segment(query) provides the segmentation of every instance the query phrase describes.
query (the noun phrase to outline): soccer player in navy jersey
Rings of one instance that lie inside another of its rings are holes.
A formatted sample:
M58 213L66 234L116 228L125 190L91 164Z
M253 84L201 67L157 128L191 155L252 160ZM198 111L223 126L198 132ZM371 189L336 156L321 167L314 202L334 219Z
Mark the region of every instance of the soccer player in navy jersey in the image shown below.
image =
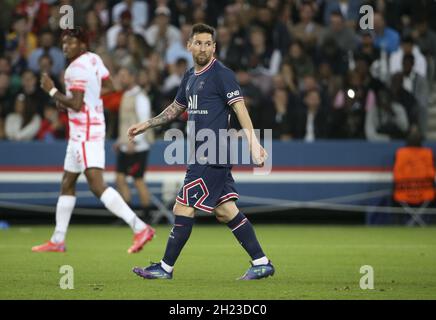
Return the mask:
M188 128L188 135L194 135L202 129L210 129L215 135L217 143L215 160L211 152L189 164L183 186L178 195L173 209L175 221L168 240L164 256L159 263L154 263L145 268L134 267L133 272L146 279L172 279L174 265L182 249L190 236L194 220L195 208L214 214L219 221L227 224L239 242L251 257L252 265L240 279L247 280L264 278L274 274L274 267L264 253L257 239L252 225L235 204L238 197L232 176L230 162L218 163L219 153L224 152L228 155L228 147L218 133L229 128L229 115L232 107L246 135L252 158L257 165L262 166L268 155L256 138L251 120L244 103L242 92L233 72L214 58L216 46L215 37L215 29L205 24L195 24L187 44L196 65L186 72L173 103L157 116L145 122L137 124L129 128L127 133L130 139L150 128L166 124L172 121L187 110L188 114L188 124L194 124L193 128ZM196 140L194 149L198 150L202 143Z

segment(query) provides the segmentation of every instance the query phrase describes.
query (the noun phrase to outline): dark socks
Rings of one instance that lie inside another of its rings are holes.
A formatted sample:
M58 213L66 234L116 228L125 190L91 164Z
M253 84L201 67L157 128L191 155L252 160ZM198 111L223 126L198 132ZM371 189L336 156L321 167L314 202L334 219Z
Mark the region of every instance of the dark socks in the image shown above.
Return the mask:
M226 224L230 228L237 239L242 246L247 252L253 260L261 258L265 256L259 243L256 237L253 227L249 221L243 213L239 212L231 221Z
M188 239L191 233L194 221L194 218L184 216L180 216L176 215L174 225L169 236L166 249L163 260L166 264L173 267L180 253Z

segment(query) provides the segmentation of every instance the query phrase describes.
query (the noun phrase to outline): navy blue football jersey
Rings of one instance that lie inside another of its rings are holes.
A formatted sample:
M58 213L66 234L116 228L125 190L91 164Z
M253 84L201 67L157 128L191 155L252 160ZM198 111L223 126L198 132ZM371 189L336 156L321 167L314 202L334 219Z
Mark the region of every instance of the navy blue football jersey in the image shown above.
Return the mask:
M230 106L235 102L243 100L242 91L236 79L234 72L213 57L208 65L203 68L200 72L195 72L194 67L186 72L179 88L174 102L179 105L187 108L188 116L188 125L187 129L188 137L188 142L195 142L195 147L191 146L191 153L188 160L190 164L200 164L226 166L230 166L229 159L229 144L221 138L220 131L229 129ZM213 132L216 140L216 147L213 154L211 149L207 149L205 144L208 140L197 134L203 129L209 129L209 132L203 130L206 136ZM194 153L204 155L206 156L193 159ZM219 160L225 159L225 163ZM203 149L199 148L203 145ZM200 149L201 152L196 152Z

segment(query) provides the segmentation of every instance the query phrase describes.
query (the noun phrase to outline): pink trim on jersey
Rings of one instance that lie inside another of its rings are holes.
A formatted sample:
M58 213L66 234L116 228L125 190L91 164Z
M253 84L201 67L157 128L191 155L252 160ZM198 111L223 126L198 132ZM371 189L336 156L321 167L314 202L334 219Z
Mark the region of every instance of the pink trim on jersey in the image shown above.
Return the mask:
M76 119L69 119L69 122L73 123L74 125L81 126L87 126L87 122L83 122L78 119L74 118ZM102 125L105 123L99 122L92 122L91 120L90 125L95 125L97 126Z
M213 58L212 59L203 69L199 71L194 73L196 75L200 75L204 73L210 69L213 64L216 60L217 59Z
M229 106L236 102L241 101L243 101L244 98L242 97L237 97L235 98L234 98L228 101L228 103L227 103Z
M83 80L74 80L72 81L71 82L71 86L85 86L87 83L87 81Z
M182 108L186 108L187 107L176 100L174 100L174 103L178 105L179 106L184 107Z
M85 92L85 88L83 87L75 86L76 87L71 87L70 86L69 91L78 91Z
M86 141L89 141L90 133L90 124L91 126L90 118L90 114L88 109L86 112L86 122L87 120L86 127Z
M106 80L110 78L110 74L106 75L101 77L103 78L100 79L105 80Z
M82 142L82 149L83 157L85 168L89 167L87 165L86 149L85 146L85 142Z
M239 199L239 195L236 193L229 193L225 195L224 196L219 198L216 207L225 202L230 200L231 199Z
M105 122L103 112L103 107L101 99L101 74L106 75L110 72L105 71L99 74L100 68L99 61L99 57L89 52L86 52L76 58L65 71L65 76L66 88L69 92L80 91L84 93L84 101L81 109L78 111L69 110L70 139L73 141L83 142L84 141L99 141L104 140L105 134Z

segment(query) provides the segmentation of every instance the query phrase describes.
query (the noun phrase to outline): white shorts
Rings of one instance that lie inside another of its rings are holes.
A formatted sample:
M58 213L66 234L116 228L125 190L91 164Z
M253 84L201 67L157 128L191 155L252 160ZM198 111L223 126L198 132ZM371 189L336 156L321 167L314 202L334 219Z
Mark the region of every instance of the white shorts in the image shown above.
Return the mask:
M97 141L75 142L70 140L68 144L64 164L64 170L69 172L78 173L84 172L88 168L99 168L104 169L105 165L105 141Z

